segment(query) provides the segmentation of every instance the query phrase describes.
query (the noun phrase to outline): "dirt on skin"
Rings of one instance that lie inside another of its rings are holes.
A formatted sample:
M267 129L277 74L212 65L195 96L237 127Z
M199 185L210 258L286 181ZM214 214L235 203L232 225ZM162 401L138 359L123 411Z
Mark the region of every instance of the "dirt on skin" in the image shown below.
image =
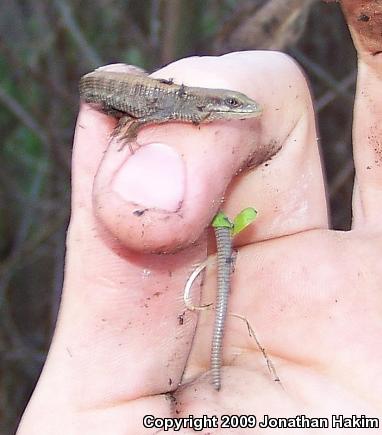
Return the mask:
M351 29L354 40L360 46L367 52L373 56L382 53L382 2L378 0L343 0L340 3Z

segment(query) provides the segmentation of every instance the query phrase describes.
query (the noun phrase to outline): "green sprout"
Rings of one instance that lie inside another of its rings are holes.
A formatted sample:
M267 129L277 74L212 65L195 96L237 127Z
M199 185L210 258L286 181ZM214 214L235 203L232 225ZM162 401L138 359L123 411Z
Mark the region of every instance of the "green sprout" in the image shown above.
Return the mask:
M231 229L232 236L236 235L246 228L248 226L255 220L257 215L257 211L251 207L249 207L244 209L234 218L233 223L221 210L216 214L213 220L211 225L214 227L227 227Z

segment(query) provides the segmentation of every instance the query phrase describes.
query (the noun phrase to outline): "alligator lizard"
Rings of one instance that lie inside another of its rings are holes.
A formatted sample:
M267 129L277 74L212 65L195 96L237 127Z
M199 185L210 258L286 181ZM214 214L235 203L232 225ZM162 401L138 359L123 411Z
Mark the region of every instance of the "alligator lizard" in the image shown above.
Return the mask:
M179 122L192 123L196 125L217 120L244 119L260 116L262 110L258 103L241 93L232 90L194 87L176 84L171 80L150 78L144 71L131 73L111 71L101 68L83 76L80 80L79 87L81 99L101 111L118 119L118 124L113 133L122 143L122 149L127 143L133 154L132 143L135 142L139 129L145 125L169 122Z

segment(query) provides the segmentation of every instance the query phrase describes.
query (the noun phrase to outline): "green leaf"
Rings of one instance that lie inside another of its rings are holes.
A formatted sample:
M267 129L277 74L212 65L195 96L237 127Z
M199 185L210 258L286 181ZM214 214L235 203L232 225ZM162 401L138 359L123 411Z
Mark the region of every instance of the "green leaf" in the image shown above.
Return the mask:
M219 211L215 216L212 221L211 225L216 228L217 227L225 227L232 228L233 226L233 224L225 214L221 211Z
M243 230L255 220L257 215L257 211L254 208L250 207L249 208L243 209L235 218L233 224L233 229L232 234L233 236L239 233Z

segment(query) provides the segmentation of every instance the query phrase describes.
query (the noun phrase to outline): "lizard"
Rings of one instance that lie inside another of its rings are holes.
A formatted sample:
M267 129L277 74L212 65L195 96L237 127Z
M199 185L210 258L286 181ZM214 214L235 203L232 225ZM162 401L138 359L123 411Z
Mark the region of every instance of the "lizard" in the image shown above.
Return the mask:
M221 390L221 376L222 356L223 340L231 283L231 276L235 259L232 238L253 222L257 215L257 211L251 206L242 210L235 218L232 223L223 211L219 211L215 216L211 224L215 234L217 249L217 291L215 311L215 320L212 338L210 366L211 370L211 382L216 391ZM183 297L186 308L192 311L209 309L212 304L197 306L192 303L190 294L193 283L198 275L207 267L208 260L202 263L193 271L188 279L184 288ZM275 376L275 380L279 380L272 363L268 357L264 349L260 344L254 332L247 319L241 315L230 313L230 315L245 321L247 325L250 335L254 337L256 343L263 354L271 374Z
M122 143L121 149L128 143L131 153L134 153L132 145L135 141L139 131L144 125L165 123L171 121L189 123L196 125L219 120L242 119L257 117L262 113L262 108L258 103L242 93L231 90L187 86L183 84L177 84L171 79L156 79L148 76L146 72L137 68L127 72L119 72L100 68L83 76L80 80L79 86L80 98L102 112L118 119L118 123L113 133Z
M213 88L194 87L174 83L173 79L157 79L149 77L143 70L134 69L130 72L120 72L108 70L101 68L87 74L80 79L79 88L81 99L106 114L120 119L112 135L119 137L122 142L121 150L127 142L133 155L132 143L136 140L139 130L144 126L150 124L159 124L173 121L191 123L195 125L220 120L242 119L258 117L262 112L261 106L255 101L242 93L232 90ZM220 390L220 374L222 342L229 295L231 262L232 252L230 230L226 228L214 228L217 241L218 275L217 305L211 352L212 384L216 390Z

